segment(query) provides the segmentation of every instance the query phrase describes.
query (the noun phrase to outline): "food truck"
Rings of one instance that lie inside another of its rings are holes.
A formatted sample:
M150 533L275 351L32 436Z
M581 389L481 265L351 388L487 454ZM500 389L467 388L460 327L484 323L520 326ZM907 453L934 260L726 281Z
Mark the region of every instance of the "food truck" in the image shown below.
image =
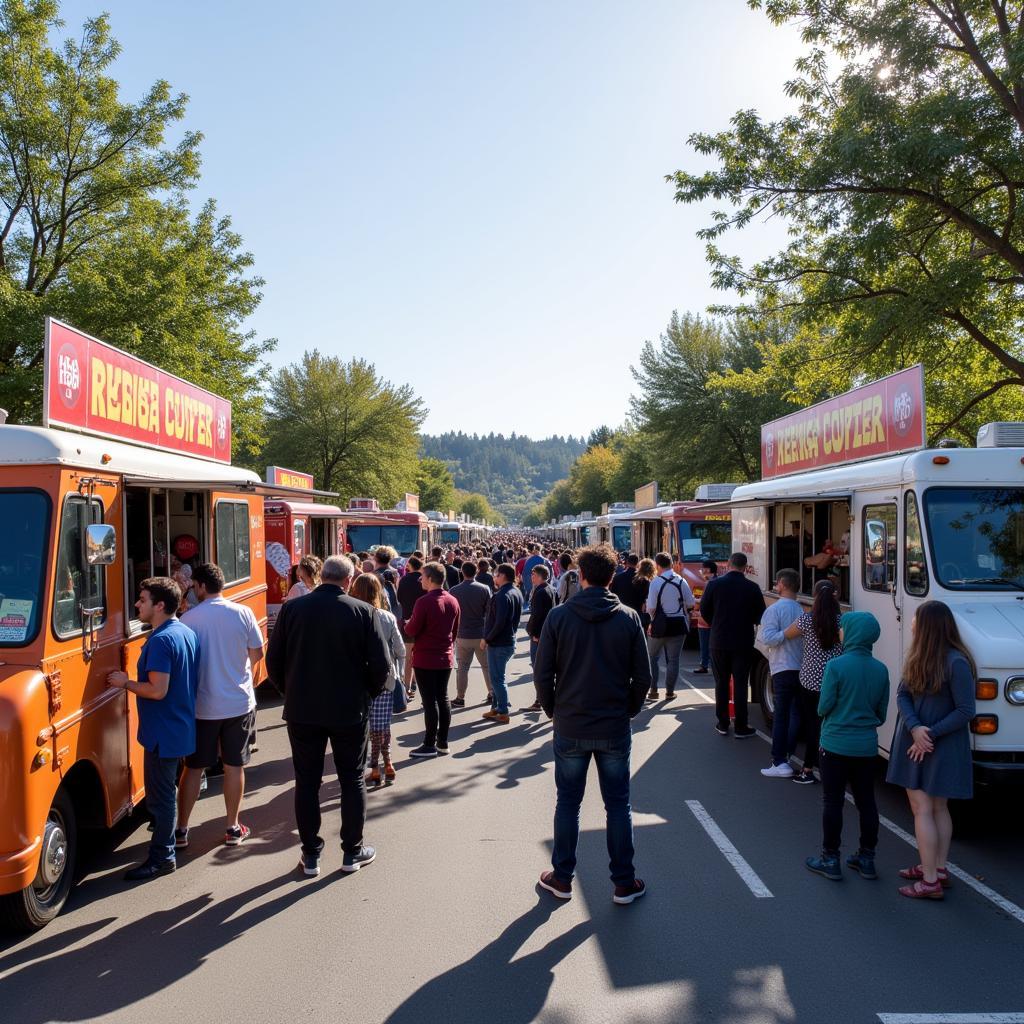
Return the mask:
M191 567L212 559L225 571L227 597L250 606L265 625L263 484L254 473L231 465L231 403L50 318L45 325L43 427L0 424L0 728L0 919L23 930L42 927L60 911L72 887L81 829L108 827L131 812L144 795L141 749L136 742L136 695L106 686L107 673L120 668L133 675L147 631L134 609L141 582L149 576L172 576L188 586Z
M429 552L431 536L428 517L418 510L418 499L416 495L406 495L402 509L380 510L378 503L374 498L351 498L343 515L345 534L345 547L348 552L369 552L379 546L386 545L394 548L400 556L407 557L417 550Z
M323 560L329 556L346 552L343 513L338 506L275 496L264 499L268 635L294 580L292 574L302 557L312 554ZM336 493L314 489L314 477L310 474L271 465L266 472L266 484L272 488L286 487L291 491L305 492L304 497L337 497Z
M923 369L918 365L762 427L762 481L738 487L731 497L732 546L748 555L747 574L769 595L776 572L786 567L801 575L800 600L809 605L815 582L826 577L835 583L843 609L873 612L882 626L873 654L887 665L893 685L887 721L879 731L879 753L888 756L896 723L895 695L916 609L925 600L940 600L949 606L978 669L976 714L971 729L975 776L980 783L1024 782L1024 424L988 424L979 430L976 448L926 447ZM759 655L752 676L754 695L770 718L774 704L766 659Z

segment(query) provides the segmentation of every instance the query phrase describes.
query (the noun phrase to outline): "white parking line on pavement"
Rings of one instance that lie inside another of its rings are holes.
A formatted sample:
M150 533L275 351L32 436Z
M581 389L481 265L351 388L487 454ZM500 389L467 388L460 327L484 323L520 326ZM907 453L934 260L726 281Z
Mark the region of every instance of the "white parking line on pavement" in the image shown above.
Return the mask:
M947 866L949 873L1019 922L1024 924L1024 909L1006 898L990 887L981 882L956 864L948 861ZM915 837L888 818L880 815L880 824L916 850L917 844ZM714 700L682 675L683 682L706 702L713 704ZM758 730L757 735L767 743L771 743L770 737ZM1017 1015L1013 1020L1024 1024L1024 1015ZM950 1018L950 1024L957 1024L963 1018ZM852 804L854 800L848 792L845 799ZM800 759L793 759L802 765ZM936 1022L940 1019L934 1018Z
M759 898L773 898L773 894L743 857L699 801L687 799L686 804L712 840L753 894Z
M957 1013L881 1013L877 1015L881 1024L1024 1024L1024 1013Z

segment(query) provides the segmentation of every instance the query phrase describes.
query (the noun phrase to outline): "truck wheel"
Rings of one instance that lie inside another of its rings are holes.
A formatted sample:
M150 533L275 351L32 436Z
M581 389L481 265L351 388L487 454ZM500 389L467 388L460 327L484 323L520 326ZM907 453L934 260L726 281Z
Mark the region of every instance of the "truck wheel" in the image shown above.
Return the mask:
M62 789L57 792L47 816L36 877L31 884L19 892L0 897L0 921L12 928L21 931L35 931L49 923L61 910L70 892L73 882L78 839L74 806L67 792Z
M751 674L757 697L760 703L766 727L770 733L774 717L774 691L767 661L760 657L756 662Z

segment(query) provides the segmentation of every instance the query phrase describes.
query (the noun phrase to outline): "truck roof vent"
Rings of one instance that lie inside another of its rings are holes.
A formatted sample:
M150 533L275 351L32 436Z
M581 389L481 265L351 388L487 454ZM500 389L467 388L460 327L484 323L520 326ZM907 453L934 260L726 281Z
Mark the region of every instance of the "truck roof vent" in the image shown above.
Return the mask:
M695 496L695 501L723 501L731 499L734 490L740 485L733 483L713 483L709 484L702 484L696 489Z
M370 498L351 498L348 504L348 510L375 511L379 511L379 507L376 499Z
M1024 422L991 422L979 428L977 436L977 447L981 448L1000 447L1024 448Z

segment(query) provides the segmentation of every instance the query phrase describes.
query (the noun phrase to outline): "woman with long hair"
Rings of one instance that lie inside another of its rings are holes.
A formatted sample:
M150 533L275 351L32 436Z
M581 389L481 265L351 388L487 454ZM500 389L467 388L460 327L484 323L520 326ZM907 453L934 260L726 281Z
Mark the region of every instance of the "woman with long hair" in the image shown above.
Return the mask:
M657 574L657 568L653 559L645 558L639 561L635 575L630 585L635 589L635 603L629 606L638 608L642 625L645 631L650 624L650 616L646 610L647 598L651 583Z
M948 807L949 798L967 799L974 794L969 724L975 714L976 666L962 639L949 606L934 600L920 604L912 621L912 638L897 693L898 720L886 780L907 789L921 861L918 865L899 871L911 884L898 889L905 897L941 900L950 884L947 861L952 835L952 823Z
M380 785L382 778L378 763L383 755L384 785L391 785L395 778L395 771L392 761L390 748L391 738L391 723L394 705L394 685L401 685L397 665L405 656L405 646L394 615L390 612L381 581L373 572L362 574L352 582L349 593L352 598L369 604L382 621L382 631L388 643L391 665L390 684L371 702L369 719L370 745L370 768L366 782L375 785Z
M322 562L320 558L314 555L304 555L293 569L294 580L286 596L286 601L309 593L320 584L320 573L322 566Z
M784 635L787 639L803 638L803 651L799 673L800 686L797 695L798 712L805 744L804 764L802 770L793 776L793 781L800 784L812 784L817 781L813 772L818 765L821 720L817 709L825 667L831 659L844 653L840 637L840 621L841 611L835 586L830 580L821 580L814 586L814 598L811 611L803 614L785 630Z

